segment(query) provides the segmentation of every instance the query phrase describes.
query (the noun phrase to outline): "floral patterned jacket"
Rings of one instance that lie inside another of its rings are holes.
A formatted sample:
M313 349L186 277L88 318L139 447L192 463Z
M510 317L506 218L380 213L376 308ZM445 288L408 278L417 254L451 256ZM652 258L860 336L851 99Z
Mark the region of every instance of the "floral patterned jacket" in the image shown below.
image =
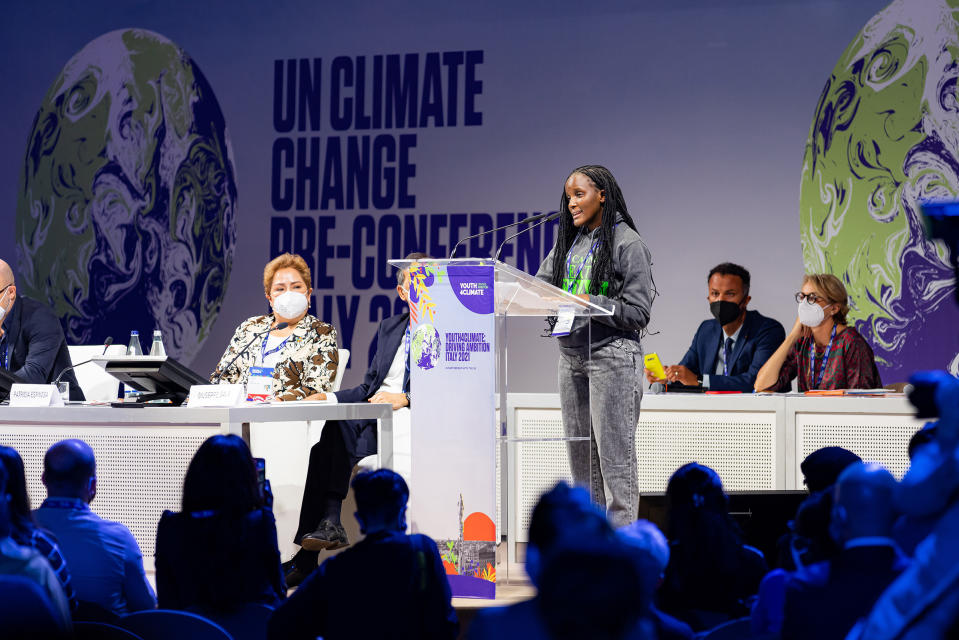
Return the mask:
M317 392L325 392L331 389L338 365L338 354L335 328L308 314L296 326L285 345L281 349L278 363L274 370L273 393L284 400L297 400ZM249 369L255 365L257 355L268 335L265 331L275 321L275 317L271 314L251 318L240 324L211 377L212 382L230 362L257 333L264 332L222 375L221 382L246 384L249 378Z

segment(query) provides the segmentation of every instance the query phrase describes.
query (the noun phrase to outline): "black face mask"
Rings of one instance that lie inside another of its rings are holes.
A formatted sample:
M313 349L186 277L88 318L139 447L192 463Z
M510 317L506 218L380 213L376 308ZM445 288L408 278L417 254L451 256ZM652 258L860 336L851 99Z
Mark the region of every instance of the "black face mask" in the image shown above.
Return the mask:
M742 311L739 303L723 300L711 302L709 306L712 314L722 325L728 324L738 319Z

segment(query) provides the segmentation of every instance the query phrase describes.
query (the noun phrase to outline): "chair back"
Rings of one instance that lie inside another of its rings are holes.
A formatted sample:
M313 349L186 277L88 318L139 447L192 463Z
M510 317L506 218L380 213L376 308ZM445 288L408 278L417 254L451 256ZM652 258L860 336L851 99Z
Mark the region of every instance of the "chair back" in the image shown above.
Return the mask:
M698 637L702 640L746 640L752 638L751 626L749 617L744 617L721 624L707 631L701 633Z
M332 391L336 391L340 390L342 382L350 356L350 351L347 349L338 349L338 356L339 356L337 369L332 386Z
M110 624L102 622L85 621L87 622L74 622L74 636L75 640L143 640L140 636L126 629Z
M0 577L0 629L4 638L35 637L58 637L65 635L58 622L59 618L49 598L40 585L33 580L22 576L4 575Z
M232 636L221 626L203 616L182 611L158 609L135 612L122 617L118 624L125 629L134 633L144 640L164 640L175 639L206 640L233 640Z
M109 401L118 399L119 381L97 364L89 363L75 368L73 371L87 401ZM76 365L103 354L104 350L102 345L68 346L72 365ZM106 355L112 356L125 355L125 347L122 345L114 344L107 348Z
M208 613L204 615L222 627L236 640L262 640L267 637L268 621L273 612L273 608L265 604L257 603L247 603L237 610L227 613Z

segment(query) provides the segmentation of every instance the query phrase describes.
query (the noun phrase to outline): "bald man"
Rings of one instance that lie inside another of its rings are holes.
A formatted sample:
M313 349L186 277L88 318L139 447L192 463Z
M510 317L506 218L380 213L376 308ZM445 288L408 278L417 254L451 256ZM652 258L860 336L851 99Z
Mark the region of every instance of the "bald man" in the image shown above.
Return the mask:
M59 374L72 365L63 330L57 318L48 306L18 294L14 274L8 263L0 259L0 368L13 375L17 381L32 384L51 384ZM84 396L71 369L60 379L70 383L70 400L82 401Z
M836 484L834 504L830 522L831 534L842 549L834 559L801 569L794 574L786 589L785 608L781 638L786 639L844 639L859 618L867 614L886 587L908 566L908 560L899 550L890 535L897 515L893 499L897 483L888 471L876 464L853 463L843 471Z
M47 489L48 497L34 513L37 522L56 536L71 572L78 599L81 603L92 603L118 615L156 607L156 597L146 577L140 549L132 534L124 525L102 519L89 508L96 494L96 467L93 450L82 440L64 440L53 445L45 454L42 480Z

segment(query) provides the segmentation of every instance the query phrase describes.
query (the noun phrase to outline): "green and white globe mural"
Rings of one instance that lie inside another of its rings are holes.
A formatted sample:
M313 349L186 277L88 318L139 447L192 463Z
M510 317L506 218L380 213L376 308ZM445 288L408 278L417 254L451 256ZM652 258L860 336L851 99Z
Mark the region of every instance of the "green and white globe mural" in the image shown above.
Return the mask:
M18 284L24 293L50 304L61 319L70 344L98 344L109 335L124 343L131 329L138 329L146 341L153 329L162 329L168 353L189 363L211 330L221 305L232 266L236 235L236 187L233 156L224 118L211 87L194 61L178 46L163 36L142 29L112 31L93 40L69 60L42 100L28 140L17 207Z
M801 235L806 272L831 272L842 279L851 295L851 321L873 346L884 382L904 381L912 370L924 368L957 368L957 337L959 333L959 311L953 297L955 283L947 249L924 238L919 215L919 202L928 199L959 199L959 102L956 91L959 68L959 2L938 0L897 0L871 19L840 57L820 96L805 149L801 187Z

